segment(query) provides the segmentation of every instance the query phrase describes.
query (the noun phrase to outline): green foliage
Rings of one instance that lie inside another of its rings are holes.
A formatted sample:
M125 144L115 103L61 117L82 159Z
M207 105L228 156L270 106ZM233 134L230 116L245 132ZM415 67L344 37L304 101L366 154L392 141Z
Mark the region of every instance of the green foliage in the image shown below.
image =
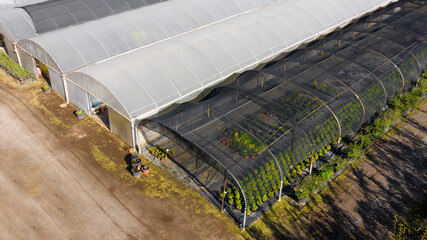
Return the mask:
M236 208L240 210L241 208L242 210L242 204L240 203L236 203Z
M247 213L246 211L247 215L253 214L252 213L250 208L247 208Z
M357 143L350 143L345 150L346 155L350 158L355 158L361 156L363 152L363 149L361 145Z
M427 226L426 222L427 216L427 192L425 192L423 199L411 210L410 215L408 219L399 219L396 215L394 221L394 229L392 237L394 239L427 239Z
M0 51L0 65L4 68L12 75L16 78L19 79L26 79L34 77L34 75L29 71L23 68L17 63L8 55L3 51Z
M233 198L229 198L228 201L229 204L233 204L234 203L234 199Z
M255 203L254 202L251 206L251 210L254 211L256 211L258 209L258 205Z
M268 200L268 198L267 194L264 194L262 197L262 201L264 202Z
M264 203L263 202L261 198L258 198L256 202L257 205L260 206Z

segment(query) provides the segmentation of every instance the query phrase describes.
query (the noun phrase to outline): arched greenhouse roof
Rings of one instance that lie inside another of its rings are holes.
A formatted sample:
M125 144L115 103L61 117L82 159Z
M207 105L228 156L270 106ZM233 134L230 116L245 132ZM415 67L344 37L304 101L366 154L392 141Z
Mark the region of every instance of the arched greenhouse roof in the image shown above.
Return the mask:
M48 56L58 63L58 70L65 73L79 69L93 63L166 38L179 34L185 33L199 27L241 14L273 2L273 0L218 0L214 1L208 0L176 0L130 11L117 15L46 33L23 40L17 44L38 59L44 59ZM54 68L57 66L49 66Z
M0 1L0 9L8 9L16 7L19 7L27 5L34 4L46 1L47 0L4 0Z
M16 42L21 39L31 36L35 36L35 30L32 21L31 17L23 9L19 8L12 8L14 9L0 10L0 33L1 33L12 42Z
M38 34L69 26L117 14L134 9L161 2L166 0L116 0L112 1L98 0L52 0L36 4L21 7L30 15L33 20L35 28Z
M343 27L351 21L391 2L390 0L364 0L360 1L344 0L327 0L320 2L316 0L288 0L275 2L262 8L243 13L235 17L204 26L193 31L160 41L119 56L89 66L74 73L67 74L67 78L72 81L91 81L95 79L115 94L127 112L121 114L141 119L152 115L174 103L180 103L190 100L199 94L205 89L216 85L232 74L245 71L274 58L281 53L295 49L302 44L310 41L339 27Z
M1 28L8 30L3 32L11 41L16 42L22 39L32 37L36 35L57 29L79 24L86 22L103 18L109 16L161 2L166 0L117 0L113 1L97 0L51 0L47 1L35 0L30 0L12 1L8 0L3 6L12 6L17 8L7 9L0 11L0 25L4 26ZM2 5L0 4L0 10Z

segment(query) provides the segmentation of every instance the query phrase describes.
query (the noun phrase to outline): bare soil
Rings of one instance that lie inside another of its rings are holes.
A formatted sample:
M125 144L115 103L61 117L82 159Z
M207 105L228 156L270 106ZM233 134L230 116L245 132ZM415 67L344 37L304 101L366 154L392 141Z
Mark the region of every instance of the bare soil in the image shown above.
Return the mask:
M235 233L237 228L232 221L222 214L206 200L159 168L151 164L150 174L135 180L127 169L128 147L120 140L87 116L82 120L78 120L73 113L76 109L72 106L63 106L64 100L54 93L44 94L41 89L42 82L38 81L27 86L17 87L4 73L0 72L0 226L0 239L229 239L240 238ZM147 160L143 159L143 164L150 164Z

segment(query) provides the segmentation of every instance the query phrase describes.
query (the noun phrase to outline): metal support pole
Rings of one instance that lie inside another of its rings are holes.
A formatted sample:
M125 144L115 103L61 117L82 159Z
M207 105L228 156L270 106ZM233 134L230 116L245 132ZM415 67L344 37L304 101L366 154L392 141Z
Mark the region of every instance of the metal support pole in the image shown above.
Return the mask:
M61 75L61 76L63 83L64 88L65 98L67 105L70 101L69 100L69 95L67 82L65 78L65 75Z
M264 72L261 72L261 88L263 88L264 80Z
M245 208L243 221L242 230L243 232L245 230L246 220L247 211L246 202L245 204Z
M278 201L281 201L282 192L283 184L283 180L281 180L279 193L279 197Z
M207 112L208 117L210 117L210 105L208 103L208 107Z
M22 63L20 55L17 48L17 46L14 42L13 46L14 48L14 52L16 53L18 60L19 65L22 67Z
M221 211L222 213L224 209L224 205L226 190L225 192L226 182L226 175L224 175L223 191L222 204Z

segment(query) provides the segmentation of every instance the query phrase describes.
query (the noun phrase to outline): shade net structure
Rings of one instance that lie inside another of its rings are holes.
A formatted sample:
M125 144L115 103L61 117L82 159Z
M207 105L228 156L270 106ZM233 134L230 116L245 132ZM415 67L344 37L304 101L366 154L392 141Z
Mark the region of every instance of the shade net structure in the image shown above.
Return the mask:
M244 224L250 224L259 214L252 214L246 223L246 210L252 205L261 205L261 212L267 209L272 201L281 195L300 162L306 162L307 166L325 153L330 146L340 145L342 138L355 133L377 113L386 107L390 98L407 90L417 83L421 74L421 70L427 68L427 7L424 2L410 3L400 2L380 10L346 27L266 65L262 70L246 72L230 84L217 88L202 101L185 103L162 116L142 121L140 125L143 131L156 131L206 163L223 175L241 193L243 210L236 209L237 204L228 204L229 212ZM216 197L222 190L222 181L205 182L205 187Z
M84 0L52 0L44 2L21 7L31 16L37 33L42 33L69 26L117 14L134 9L161 2L165 0Z

